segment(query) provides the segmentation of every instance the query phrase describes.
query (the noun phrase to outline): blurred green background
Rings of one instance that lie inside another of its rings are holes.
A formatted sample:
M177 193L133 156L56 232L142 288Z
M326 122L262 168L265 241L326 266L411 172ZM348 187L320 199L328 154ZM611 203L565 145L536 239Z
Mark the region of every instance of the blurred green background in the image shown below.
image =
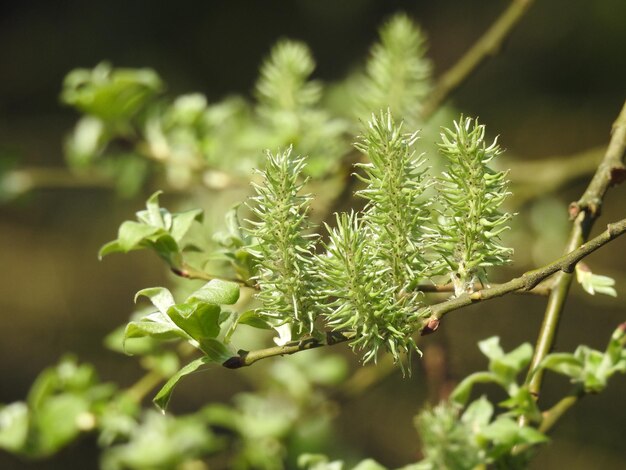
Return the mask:
M345 0L168 2L76 1L9 2L0 7L0 160L19 160L21 165L63 166L62 140L78 116L58 103L63 76L74 67L91 67L105 59L117 66L154 68L164 79L171 95L199 91L213 101L229 94L250 94L261 60L279 37L299 38L311 46L318 65L314 76L326 82L339 79L362 63L382 21L396 11L404 11L419 22L428 33L436 77L451 66L509 3L501 0L474 2ZM141 372L135 361L103 349L100 338L127 319L136 290L168 282L162 264L147 253L111 257L98 264L97 248L115 236L118 224L143 206L143 197L125 201L104 189L45 189L0 206L0 403L23 399L35 375L68 350L95 364L104 379L130 385ZM610 128L626 97L626 1L555 0L538 2L507 41L501 53L484 64L452 97L456 106L466 114L480 117L510 155L522 161L574 155L607 144ZM420 369L408 380L395 375L351 403L338 415L337 426L348 443L389 466L400 465L417 457L418 445L411 419L428 395ZM587 398L566 416L533 468L616 469L626 466L626 441L622 431L626 425L626 378L617 376L603 395ZM524 341L534 342L543 311L544 299L512 296L450 315L437 333L424 342L424 347L446 344L449 379L456 380L486 365L475 345L479 339L498 334L507 350ZM615 326L626 319L626 240L618 240L588 259L593 270L616 278L619 299L590 297L576 284L567 305L557 348L570 351L581 342L602 349ZM517 225L528 229L514 240L516 251L512 268L497 275L501 280L560 255L560 244L567 230L566 207L586 186L582 177L545 200L521 205ZM239 375L217 368L193 377L180 387L174 408L177 412L196 409L208 400L225 400L247 384ZM97 446L87 438L66 450L52 462L28 463L0 454L0 468L97 468ZM625 216L626 185L611 191L596 232L606 223ZM546 380L545 402L567 390L563 380Z

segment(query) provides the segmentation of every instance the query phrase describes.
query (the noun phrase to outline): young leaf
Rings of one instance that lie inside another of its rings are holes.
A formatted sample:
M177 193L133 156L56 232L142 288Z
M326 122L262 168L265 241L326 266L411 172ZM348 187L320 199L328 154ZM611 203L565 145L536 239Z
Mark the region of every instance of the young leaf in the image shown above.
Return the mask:
M203 217L203 211L200 209L195 209L173 215L171 234L178 244L190 229L194 221L198 221L201 222Z
M167 314L176 325L197 341L200 342L204 339L211 338L215 338L220 332L219 319L221 310L219 306L200 302L194 302L192 303L178 304L169 308Z
M160 312L156 312L148 315L140 320L129 322L124 330L123 345L125 351L125 344L128 339L136 338L149 337L162 340L183 339L190 339L190 336L167 317Z
M174 389L182 377L183 377L194 372L204 365L214 362L214 360L208 356L204 356L189 363L172 376L159 391L153 400L154 404L163 412L165 412Z
M240 290L238 284L218 279L215 279L210 281L201 288L197 290L188 297L186 302L198 301L216 305L231 305L236 303L239 298Z
M466 377L455 387L450 396L450 401L463 406L466 404L470 397L471 391L475 384L482 383L495 383L504 386L502 383L500 378L495 374L491 372L477 372Z
M165 288L161 287L155 287L153 288L149 288L143 289L136 293L134 301L137 302L138 298L143 296L148 298L154 306L158 308L159 311L165 314L170 307L175 304L174 298L169 290Z

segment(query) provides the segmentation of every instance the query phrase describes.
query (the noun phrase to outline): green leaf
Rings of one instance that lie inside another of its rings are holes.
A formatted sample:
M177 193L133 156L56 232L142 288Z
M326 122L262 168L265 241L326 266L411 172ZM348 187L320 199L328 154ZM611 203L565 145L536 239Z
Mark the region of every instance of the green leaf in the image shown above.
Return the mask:
M204 365L215 361L211 357L205 356L195 360L186 365L170 378L153 399L154 404L163 412L165 412L174 389L182 377L194 372Z
M118 233L118 237L117 241L122 251L125 252L140 248L140 243L149 237L159 233L164 233L162 229L158 227L152 226L137 222L131 221L126 221L121 224Z
M616 281L612 278L607 276L594 274L585 263L580 263L576 265L576 276L577 280L581 285L585 291L594 296L596 292L614 297L617 297L617 293L614 287Z
M222 363L231 357L232 357L232 352L221 342L215 339L207 338L200 341L200 346L203 352L210 358L215 362Z
M480 429L488 424L493 414L494 410L493 405L483 396L472 402L467 408L463 414L461 421L469 425L471 429L476 430Z
M240 290L239 285L236 283L215 279L210 281L202 287L193 293L187 298L186 302L197 301L218 305L231 305L236 303L239 298Z
M91 69L75 69L66 76L61 97L64 102L88 114L94 115L107 121L123 121L131 118L147 105L149 101L162 89L163 85L158 75L152 69L113 69L108 63L104 62Z
M503 383L509 385L513 384L518 373L529 364L533 353L533 347L528 343L524 343L512 351L499 357L490 360L489 369L500 377Z
M175 305L169 308L167 313L174 323L193 338L199 342L204 339L209 338L214 338L220 333L219 320L221 310L219 306L205 303L195 302Z
M583 372L583 364L581 360L568 353L552 353L545 357L537 369L547 369L560 374L565 375L573 379L580 379Z
M203 211L199 209L187 211L182 213L174 214L173 219L172 226L170 232L173 238L179 243L184 236L188 231L194 221L202 221Z
M76 437L80 432L77 418L83 413L89 412L89 403L85 397L75 394L64 394L47 398L33 414L33 423L37 430L37 437L35 447L35 455L42 456L50 455L64 446Z
M136 293L134 300L137 303L138 298L143 296L149 298L153 305L158 308L159 311L165 314L170 307L175 304L174 298L169 290L165 288L161 287L155 287L153 288L149 288L143 289Z
M125 350L125 342L129 339L133 338L150 337L162 340L179 339L177 338L190 339L190 335L178 326L167 316L160 312L155 312L137 321L133 321L129 322L125 329L124 334L123 346Z
M258 329L262 329L269 330L273 328L263 317L258 314L256 310L249 310L239 315L237 320L237 324L242 324L250 326Z
M144 355L153 352L158 349L159 343L157 339L147 336L135 338L129 338L125 340L125 331L128 324L124 324L115 329L106 336L104 340L104 345L109 349L116 352L131 355Z
M481 433L483 437L489 440L495 445L491 451L492 457L497 458L511 451L514 446L522 444L531 445L545 442L549 439L545 435L533 428L528 426L521 426L514 420L510 418L501 416L489 425L482 429Z
M504 356L504 352L500 346L499 341L499 337L495 336L478 342L478 346L481 352L491 360L498 359Z
M499 403L499 406L510 409L513 416L524 416L535 422L540 422L542 418L541 412L538 407L534 396L530 392L527 387L521 387L506 400Z
M125 252L125 251L119 244L118 240L114 240L107 243L100 248L98 255L100 261L103 257L112 253Z

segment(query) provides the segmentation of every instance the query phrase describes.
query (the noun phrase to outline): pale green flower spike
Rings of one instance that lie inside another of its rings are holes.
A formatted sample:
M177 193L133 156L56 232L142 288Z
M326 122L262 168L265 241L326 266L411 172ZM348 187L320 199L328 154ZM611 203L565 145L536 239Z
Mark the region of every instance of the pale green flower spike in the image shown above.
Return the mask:
M315 291L311 272L314 238L303 233L310 227L307 217L311 196L298 194L306 182L299 180L305 164L303 158L291 156L291 147L288 150L274 154L268 151L265 171L260 172L264 181L260 184L252 183L256 194L248 204L257 220L248 221L250 226L248 231L258 242L250 251L258 259L258 271L256 277L260 290L258 297L264 305L258 312L276 326L287 323L292 323L297 334L312 331L315 314L313 295Z
M515 215L498 210L509 193L507 189L507 172L496 172L487 165L502 152L495 139L489 146L485 141L485 125L479 125L477 120L461 117L459 121L454 123L454 130L444 128L441 134L440 152L448 161L447 169L438 179L437 189L442 203L439 219L434 228L435 238L434 249L440 255L435 264L435 270L442 274L448 275L454 286L456 295L471 291L473 284L478 281L486 284L486 267L507 264L513 250L499 244L499 235L508 228L507 222Z

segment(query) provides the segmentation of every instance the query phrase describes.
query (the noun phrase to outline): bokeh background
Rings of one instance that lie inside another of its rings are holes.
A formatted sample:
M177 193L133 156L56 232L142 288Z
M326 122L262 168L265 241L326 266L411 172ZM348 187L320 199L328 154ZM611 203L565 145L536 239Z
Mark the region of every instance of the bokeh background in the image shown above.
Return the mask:
M173 95L198 91L213 101L230 94L250 94L261 61L277 38L286 37L303 40L311 46L318 65L314 76L324 81L338 80L363 61L382 21L396 11L405 11L427 30L436 76L451 66L509 3L499 0L477 2L441 1L311 0L281 1L163 1L59 1L5 2L0 8L0 159L18 159L23 166L63 166L62 140L78 116L58 103L63 76L74 67L91 67L105 59L118 66L155 68ZM161 264L147 252L96 261L97 248L115 236L117 225L143 206L143 196L125 201L106 189L42 189L0 206L0 403L23 399L35 375L68 350L95 364L104 379L130 385L141 372L135 361L106 350L99 339L128 318L134 293L141 288L169 282ZM522 161L571 156L607 145L610 128L626 97L626 1L551 0L537 2L505 44L500 54L486 62L451 98L465 114L479 116L492 132L498 132L508 155ZM411 418L429 395L419 371L408 380L395 375L352 402L337 418L337 427L350 445L392 467L414 460L419 449ZM552 440L532 468L617 469L626 466L626 377L617 376L603 395L588 397L563 419ZM479 339L498 334L507 350L524 341L534 342L543 311L544 299L510 296L448 316L441 329L424 343L447 348L447 377L453 381L487 365L475 346ZM626 320L626 240L618 240L589 259L593 270L616 278L619 299L591 297L574 285L556 347L569 351L582 342L602 349L615 325ZM583 176L541 201L520 205L520 224L527 227L525 236L516 239L516 262L502 279L557 256L567 227L566 207L586 186ZM177 411L193 410L208 400L226 400L245 383L236 374L217 368L206 375L192 377L177 393ZM97 468L97 446L87 438L66 450L54 461L28 463L0 453L0 468ZM597 231L609 221L625 217L625 186L610 191ZM555 378L546 382L545 400L558 397L568 385Z

